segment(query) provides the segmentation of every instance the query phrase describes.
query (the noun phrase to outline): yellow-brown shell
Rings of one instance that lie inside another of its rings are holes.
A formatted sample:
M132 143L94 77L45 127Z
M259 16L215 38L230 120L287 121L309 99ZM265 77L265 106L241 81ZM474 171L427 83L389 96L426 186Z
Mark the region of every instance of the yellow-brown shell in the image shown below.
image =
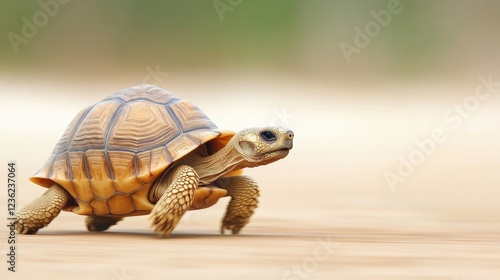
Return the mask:
M197 107L190 102L181 100L166 90L150 85L138 85L121 91L81 111L72 121L57 144L52 154L42 168L29 180L44 187L49 187L55 182L65 188L75 200L63 210L85 215L110 216L127 216L148 214L154 205L149 202L148 195L151 185L172 163L203 144L222 135L217 129L216 125ZM224 134L225 141L227 142L228 134Z

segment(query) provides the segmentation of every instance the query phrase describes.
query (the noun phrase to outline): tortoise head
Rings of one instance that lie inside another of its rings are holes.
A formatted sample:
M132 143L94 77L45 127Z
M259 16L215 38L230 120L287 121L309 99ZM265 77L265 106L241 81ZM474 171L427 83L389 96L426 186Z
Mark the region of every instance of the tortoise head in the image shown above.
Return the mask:
M245 129L235 134L231 133L226 134L223 138L230 137L227 143L223 140L219 142L216 138L214 142L210 142L207 147L210 152L208 156L200 156L196 151L185 157L177 164L184 165L188 165L194 168L198 174L200 185L208 185L225 175L244 168L261 166L274 162L287 156L293 145L294 132L284 127L265 127L263 128L251 128Z
M237 133L233 138L234 148L245 160L250 167L265 165L286 157L293 145L294 132L284 127L265 127L263 128L251 128L245 129Z

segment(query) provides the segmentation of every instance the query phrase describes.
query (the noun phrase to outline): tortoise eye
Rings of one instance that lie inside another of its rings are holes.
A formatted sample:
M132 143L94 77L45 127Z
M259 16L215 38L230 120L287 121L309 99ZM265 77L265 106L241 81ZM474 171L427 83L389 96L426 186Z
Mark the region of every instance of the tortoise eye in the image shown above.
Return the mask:
M277 139L275 134L273 132L269 131L264 131L260 133L260 136L265 140L269 142L273 142Z

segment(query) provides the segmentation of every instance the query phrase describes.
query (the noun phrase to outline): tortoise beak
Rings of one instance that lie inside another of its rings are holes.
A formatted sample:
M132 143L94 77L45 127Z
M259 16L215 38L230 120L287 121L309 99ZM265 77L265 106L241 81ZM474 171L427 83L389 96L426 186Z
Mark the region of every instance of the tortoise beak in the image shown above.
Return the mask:
M294 135L293 131L289 130L286 130L288 131L282 133L280 138L280 142L278 146L276 147L275 152L279 152L284 156L288 155L289 149L290 151L293 147L293 141Z
M284 139L285 137L284 146L285 148L290 150L291 149L293 148L293 142L294 134L292 130L288 130L285 132Z

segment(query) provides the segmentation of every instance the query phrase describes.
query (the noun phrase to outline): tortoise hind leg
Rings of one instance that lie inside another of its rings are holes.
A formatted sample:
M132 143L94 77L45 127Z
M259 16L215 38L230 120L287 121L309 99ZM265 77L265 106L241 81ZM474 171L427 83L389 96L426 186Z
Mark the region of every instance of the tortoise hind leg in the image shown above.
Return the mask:
M42 196L36 199L25 206L16 214L16 228L19 233L24 234L35 234L39 229L48 225L60 212L69 201L71 197L69 193L64 188L57 184L53 184Z
M108 229L110 227L116 224L124 218L120 217L107 217L93 216L90 216L86 217L85 222L86 226L89 231L104 231Z

